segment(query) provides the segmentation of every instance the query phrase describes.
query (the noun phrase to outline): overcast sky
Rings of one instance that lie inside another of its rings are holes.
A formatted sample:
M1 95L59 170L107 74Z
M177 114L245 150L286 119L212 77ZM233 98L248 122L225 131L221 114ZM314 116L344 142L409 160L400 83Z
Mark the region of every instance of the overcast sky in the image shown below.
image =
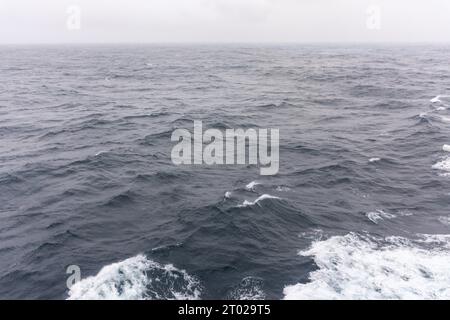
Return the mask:
M450 42L450 0L70 0L0 0L0 43L60 43L161 42Z

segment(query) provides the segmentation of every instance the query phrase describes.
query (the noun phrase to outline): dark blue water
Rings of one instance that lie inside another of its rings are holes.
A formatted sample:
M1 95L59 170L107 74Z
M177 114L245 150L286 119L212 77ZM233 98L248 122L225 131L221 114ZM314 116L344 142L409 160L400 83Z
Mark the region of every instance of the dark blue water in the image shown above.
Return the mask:
M450 101L450 46L149 46L2 46L0 55L0 298L160 298L276 299L287 298L417 298L435 299L450 298L450 152ZM193 120L202 120L205 128L280 128L280 172L274 176L260 176L258 166L175 166L171 160L171 134L177 127L192 130ZM66 270L69 265L79 266L82 280L68 291Z

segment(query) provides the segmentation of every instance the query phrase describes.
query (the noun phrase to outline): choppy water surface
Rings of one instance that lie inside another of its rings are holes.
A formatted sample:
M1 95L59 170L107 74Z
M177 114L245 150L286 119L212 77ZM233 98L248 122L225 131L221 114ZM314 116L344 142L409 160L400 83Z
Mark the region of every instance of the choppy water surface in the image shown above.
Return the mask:
M372 298L450 298L450 47L446 46L233 46L134 46L0 47L0 298L86 299L91 298L157 299ZM170 159L172 131L177 128L192 128L193 120L203 120L205 128L280 128L280 170L277 176L260 176L257 166L174 166ZM66 285L68 265L79 265L83 279L68 292Z

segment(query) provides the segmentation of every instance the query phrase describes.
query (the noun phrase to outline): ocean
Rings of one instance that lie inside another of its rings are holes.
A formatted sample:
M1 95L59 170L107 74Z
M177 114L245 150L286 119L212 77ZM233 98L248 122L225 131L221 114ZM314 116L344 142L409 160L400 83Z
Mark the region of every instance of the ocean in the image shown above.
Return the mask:
M450 45L216 45L70 45L0 46L0 298L37 299L450 299ZM269 176L261 176L258 165L173 165L171 133L178 128L192 129L195 120L201 120L205 129L262 128L279 129L279 173ZM79 270L78 278L69 286L70 270Z

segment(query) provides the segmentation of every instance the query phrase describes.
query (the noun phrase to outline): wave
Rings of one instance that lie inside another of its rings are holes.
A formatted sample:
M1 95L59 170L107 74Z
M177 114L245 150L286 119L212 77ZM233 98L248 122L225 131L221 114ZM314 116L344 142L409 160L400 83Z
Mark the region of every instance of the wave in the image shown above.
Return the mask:
M246 207L256 205L261 201L265 200L266 199L281 199L278 197L267 194L264 194L260 196L255 200L253 201L244 200L244 202L240 205L237 207Z
M437 96L430 100L431 103L436 103L442 101L440 99L440 95Z
M450 157L445 157L447 158L443 158L432 166L432 169L444 171L446 172L439 174L442 176L450 176ZM442 150L445 152L450 152L450 145L443 145Z
M450 117L443 113L450 107L450 95L439 95L430 100L432 104L431 106L432 110L427 111L420 114L419 117L421 121L425 120L426 121L434 121L446 123L450 123Z
M450 96L448 95L439 95L430 100L431 103L440 103L444 102L442 100L446 101L449 100Z
M424 113L420 113L419 116L418 116L421 123L430 123L433 121L435 121L443 123L450 123L450 117L445 116L438 114L434 112L422 112ZM439 110L434 110L437 111L441 111Z
M395 218L395 215L392 214L384 211L382 210L377 210L375 211L366 213L367 218L371 221L376 224L378 224L379 221L386 219L390 219Z
M129 115L122 118L126 120L142 119L149 118L153 118L157 117L170 115L170 113L163 111L159 111L161 112L154 112L145 114Z
M68 300L139 300L162 299L191 300L199 299L201 294L202 288L198 280L183 270L178 269L170 264L163 265L148 259L143 255L138 255L120 262L108 265L102 268L97 275L86 278L76 283L70 288Z
M260 184L260 183L256 181L253 181L251 182L245 186L245 189L248 191L255 191L255 187Z
M438 162L432 166L433 169L445 171L450 172L450 157L444 159L443 160Z
M447 269L450 264L450 235L420 235L416 241L400 237L377 238L365 235L351 233L344 236L335 236L323 241L315 241L311 248L298 254L305 256L312 256L318 269L310 274L308 283L300 283L284 287L284 299L450 299L450 274Z

